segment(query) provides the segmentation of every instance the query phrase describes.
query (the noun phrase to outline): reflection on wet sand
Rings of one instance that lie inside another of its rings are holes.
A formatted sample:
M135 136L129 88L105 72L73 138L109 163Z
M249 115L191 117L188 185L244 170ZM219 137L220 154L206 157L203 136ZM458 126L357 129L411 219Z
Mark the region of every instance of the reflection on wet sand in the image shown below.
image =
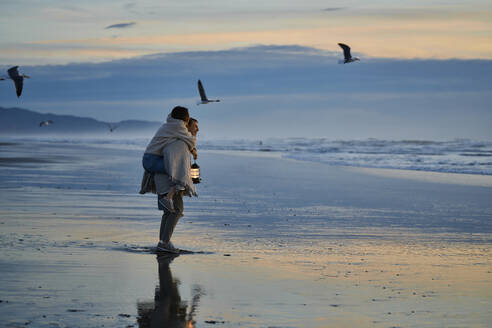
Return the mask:
M204 294L201 286L194 286L192 289L193 296L189 307L187 302L182 300L179 291L179 279L173 278L170 264L178 255L165 255L157 257L159 282L155 289L155 294L154 301L143 301L137 303L138 316L137 321L140 328L148 328L177 327L190 328L195 327L194 317L198 308L200 297Z

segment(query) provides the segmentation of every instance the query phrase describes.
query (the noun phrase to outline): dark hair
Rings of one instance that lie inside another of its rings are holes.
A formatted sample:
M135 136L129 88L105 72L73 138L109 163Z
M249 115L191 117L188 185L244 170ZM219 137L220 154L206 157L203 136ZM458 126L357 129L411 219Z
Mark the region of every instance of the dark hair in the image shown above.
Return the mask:
M175 119L179 119L184 121L186 122L188 121L190 116L189 115L188 109L185 107L179 106L175 106L177 107L174 107L171 113L171 117Z
M197 123L199 122L194 118L190 117L188 122L187 126L192 126L190 125L194 122L198 122Z

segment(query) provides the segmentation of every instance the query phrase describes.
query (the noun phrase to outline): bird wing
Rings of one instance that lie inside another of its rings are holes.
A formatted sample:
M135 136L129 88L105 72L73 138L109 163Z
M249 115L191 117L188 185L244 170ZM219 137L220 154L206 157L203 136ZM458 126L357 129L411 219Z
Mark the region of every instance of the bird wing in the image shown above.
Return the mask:
M8 69L8 75L11 77L9 78L16 79L14 78L19 77L18 68L18 66L15 66Z
M23 77L21 76L17 76L12 78L14 82L16 90L17 97L20 97L22 92L23 86Z
M111 131L115 130L117 128L122 124L120 123L116 124L115 122L115 124L104 122L108 127L110 130Z
M350 47L345 44L341 43L338 43L338 44L343 50L345 59L351 59Z
M206 95L202 84L200 80L198 80L198 88L201 100L203 101L207 101L208 100Z

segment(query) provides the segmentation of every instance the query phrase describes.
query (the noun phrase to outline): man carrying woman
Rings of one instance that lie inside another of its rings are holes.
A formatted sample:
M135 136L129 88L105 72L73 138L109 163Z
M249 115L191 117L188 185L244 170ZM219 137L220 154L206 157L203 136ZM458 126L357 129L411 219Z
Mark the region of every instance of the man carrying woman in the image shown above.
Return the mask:
M197 160L196 141L196 134L198 130L198 122L194 119L189 117L188 109L177 105L168 116L166 121L157 131L145 150L142 161L143 166L147 173L153 174L158 200L158 206L163 212L159 236L159 242L156 250L166 252L179 253L170 240L179 218L183 216L183 195L198 196L190 176L190 169L191 165L190 154Z

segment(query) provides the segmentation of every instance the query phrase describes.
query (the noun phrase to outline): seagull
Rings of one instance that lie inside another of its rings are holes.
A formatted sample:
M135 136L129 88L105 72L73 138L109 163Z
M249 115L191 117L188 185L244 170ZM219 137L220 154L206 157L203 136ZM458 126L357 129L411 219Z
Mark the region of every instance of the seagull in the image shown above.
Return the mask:
M114 124L114 125L110 123L106 123L106 124L109 128L109 130L111 133L117 128L121 125L117 124Z
M9 79L13 80L13 81L15 85L17 97L20 97L22 92L23 86L23 82L24 78L29 78L29 76L22 74L21 76L18 72L18 66L15 66L8 69L8 76L4 76L0 77L0 80L4 80Z
M350 48L348 45L342 43L338 43L338 44L343 50L344 54L344 58L343 62L341 61L339 62L344 64L356 61L359 61L360 59L356 57L352 57L351 55Z
M198 89L200 96L201 100L197 102L197 105L210 103L211 102L220 102L220 100L219 99L213 100L209 100L206 95L202 84L200 80L198 80Z
M47 120L45 121L41 121L39 124L40 127L47 126L54 123L53 122L52 120Z

